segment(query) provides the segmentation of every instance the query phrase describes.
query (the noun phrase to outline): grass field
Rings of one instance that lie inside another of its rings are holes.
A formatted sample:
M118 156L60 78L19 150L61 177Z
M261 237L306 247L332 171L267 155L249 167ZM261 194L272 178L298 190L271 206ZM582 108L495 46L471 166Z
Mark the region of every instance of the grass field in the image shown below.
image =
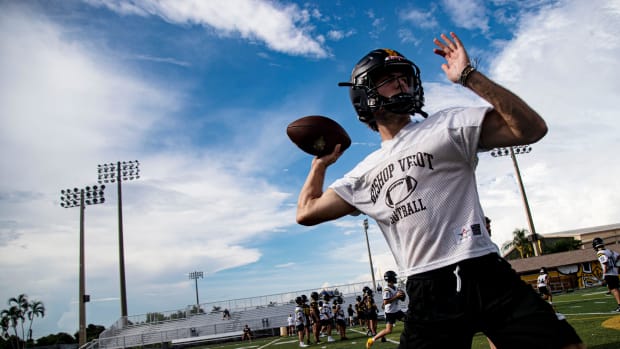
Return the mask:
M617 307L612 296L606 294L607 288L597 287L565 294L554 295L554 303L557 311L565 315L570 324L574 327L586 345L591 349L620 349L620 314L611 311ZM299 348L297 340L293 337L271 337L254 340L250 342L235 342L223 344L217 344L201 347L211 349L290 349ZM348 340L329 343L312 344L308 349L317 348L343 349L348 348L365 348L366 337L364 332L356 327L346 329ZM397 347L403 323L397 323L393 333L388 336L388 342L382 343L376 342L372 349L385 349ZM483 334L479 334L474 337L472 348L477 349L489 348L486 338ZM333 331L334 338L338 339L337 332ZM383 329L384 325L380 324L377 331Z

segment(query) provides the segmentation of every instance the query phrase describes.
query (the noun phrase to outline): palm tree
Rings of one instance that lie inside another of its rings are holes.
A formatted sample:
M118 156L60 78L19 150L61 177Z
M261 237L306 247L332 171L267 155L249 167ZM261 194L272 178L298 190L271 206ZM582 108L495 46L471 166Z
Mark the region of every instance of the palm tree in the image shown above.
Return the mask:
M6 316L5 312L9 312L7 310L3 310L0 314L0 318L1 336L2 339L6 340L9 338L9 334L10 320L8 316Z
M30 321L29 325L28 334L28 340L31 341L32 339L32 324L35 316L36 317L44 317L45 313L45 308L44 304L40 301L32 301L29 305L29 309L27 313L27 316Z
M2 319L1 322L3 331L3 335L4 334L8 335L8 328L12 326L15 336L15 344L12 343L13 348L19 348L20 340L17 330L17 325L20 320L23 322L24 317L21 308L16 305L12 305L9 309L5 309L1 311L0 315Z
M519 253L521 259L532 256L533 255L532 244L528 241L527 232L529 232L525 229L515 229L513 232L513 240L504 245L505 250L509 249L510 247L514 247Z
M27 314L30 305L28 301L27 295L21 293L18 297L14 297L10 298L8 302L10 306L17 307L19 311L19 315L18 318L20 321L22 335L21 338L25 339L24 325L25 319L25 315Z

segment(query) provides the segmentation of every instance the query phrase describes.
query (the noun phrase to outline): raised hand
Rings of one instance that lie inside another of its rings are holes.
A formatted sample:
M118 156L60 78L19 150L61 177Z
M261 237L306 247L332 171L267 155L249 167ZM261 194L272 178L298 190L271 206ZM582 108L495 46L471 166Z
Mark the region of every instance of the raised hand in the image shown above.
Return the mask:
M470 63L468 55L462 43L455 33L450 32L451 39L444 34L440 36L443 42L436 38L432 40L439 48L434 49L434 53L445 58L446 62L440 66L450 81L457 83L459 80L463 71Z

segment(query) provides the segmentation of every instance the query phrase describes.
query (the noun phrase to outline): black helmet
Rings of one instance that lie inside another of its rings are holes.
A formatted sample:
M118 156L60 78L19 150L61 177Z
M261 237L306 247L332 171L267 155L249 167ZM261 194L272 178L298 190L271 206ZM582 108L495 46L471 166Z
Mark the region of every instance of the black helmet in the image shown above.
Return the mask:
M428 115L421 110L424 104L424 95L420 77L420 70L415 64L396 51L389 49L376 49L364 56L355 66L351 74L350 82L341 82L338 86L348 86L350 90L350 99L358 115L359 120L376 129L374 121L374 112L382 108L392 112L413 114L418 113L424 117ZM405 73L408 78L409 87L410 91L387 98L378 94L376 82L380 75L393 70Z
M397 283L397 276L396 272L390 270L384 273L384 280L389 283Z
M600 247L604 247L604 244L603 239L599 238L601 237L597 237L593 239L592 244L592 245L595 250L599 248Z
M301 296L300 298L299 296L295 298L295 302L297 305L301 305L303 304L303 300Z
M361 302L362 301L362 297L361 296L357 296L356 299L356 301Z
M302 294L301 297L303 302L306 303L308 300L307 296L304 294Z
M319 295L318 292L315 291L311 293L310 298L315 301L317 301L319 299Z

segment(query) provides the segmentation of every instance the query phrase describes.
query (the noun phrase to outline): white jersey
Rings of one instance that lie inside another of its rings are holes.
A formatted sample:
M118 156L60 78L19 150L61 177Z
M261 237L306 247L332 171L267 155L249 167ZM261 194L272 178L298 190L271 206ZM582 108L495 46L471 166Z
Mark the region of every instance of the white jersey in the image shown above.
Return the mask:
M329 186L342 198L361 212L376 220L399 267L407 276L436 269L468 259L491 253L497 253L497 249L485 228L483 211L480 205L476 184L475 172L481 125L488 107L475 108L454 108L441 111L418 123L410 122L393 139L382 142L381 148L372 153L342 178Z
M386 303L384 309L385 313L395 313L399 311L400 309L399 302L398 298L390 303ZM391 298L395 296L398 290L395 288L391 288L389 285L384 288L383 293L383 300L386 300Z
M324 303L320 311L320 320L328 320L332 318L333 316L333 314L331 308L328 303Z
M537 287L541 288L542 287L546 287L548 286L547 283L548 274L540 274L537 279Z
M606 271L603 275L618 275L618 269L615 265L616 259L620 258L619 254L611 250L607 249L603 249L596 252L597 253L597 257L602 266L606 266Z
M344 320L345 318L345 313L341 306L338 306L334 314L336 320Z
M299 305L298 304L295 308L294 312L295 314L295 325L298 326L305 325L305 317L303 307Z

